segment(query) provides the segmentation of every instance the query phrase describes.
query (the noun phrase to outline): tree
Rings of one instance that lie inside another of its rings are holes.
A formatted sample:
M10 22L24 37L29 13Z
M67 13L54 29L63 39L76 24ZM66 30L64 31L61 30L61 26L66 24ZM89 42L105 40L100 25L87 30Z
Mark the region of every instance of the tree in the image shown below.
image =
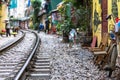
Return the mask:
M61 27L62 31L65 31L63 32L68 34L72 27L73 28L75 29L78 28L84 31L91 31L90 28L91 17L92 9L92 4L91 6L92 0L80 0L82 1L76 0L63 0L63 4L61 8L59 8L59 10L62 16L64 17L62 23ZM69 4L71 9L70 10L73 8L74 9L73 12L71 10L70 12L68 8Z
M90 28L91 17L92 11L92 0L84 0L80 1L78 0L74 0L73 5L76 9L75 15L77 15L78 20L77 27L78 25L80 29L81 27L84 31L88 30L86 31L91 31ZM83 17L83 15L84 15L84 16Z
M33 19L34 29L36 30L37 29L39 25L39 21L40 21L38 17L38 16L40 9L41 5L41 1L39 0L32 0L32 2L31 0L32 6L34 10L33 14L33 18L31 19Z

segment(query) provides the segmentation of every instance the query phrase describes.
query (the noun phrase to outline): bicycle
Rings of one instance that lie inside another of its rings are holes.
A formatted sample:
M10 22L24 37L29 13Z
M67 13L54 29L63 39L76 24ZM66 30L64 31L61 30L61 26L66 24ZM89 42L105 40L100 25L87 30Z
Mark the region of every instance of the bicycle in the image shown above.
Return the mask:
M108 62L108 66L105 67L105 70L109 71L109 73L108 77L111 77L113 71L115 70L116 66L116 61L119 51L120 53L119 48L119 37L120 35L118 35L118 31L115 31L115 34L116 38L115 36L116 40L115 41L116 45L114 45L113 49L110 55L109 56ZM113 16L114 25L116 25L114 16L112 15L114 14L112 14L108 16L107 15L106 20L110 19L111 20Z

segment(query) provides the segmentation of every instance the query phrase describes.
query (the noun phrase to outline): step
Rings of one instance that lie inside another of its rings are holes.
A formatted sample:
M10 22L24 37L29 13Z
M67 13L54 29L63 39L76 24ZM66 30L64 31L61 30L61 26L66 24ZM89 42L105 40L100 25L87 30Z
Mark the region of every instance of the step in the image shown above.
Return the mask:
M19 67L23 66L23 64L19 64L15 67Z
M34 77L29 77L31 76L27 77L28 78L24 80L50 80L49 76L48 78Z
M7 72L1 72L0 75L0 77L7 76L9 76L11 74Z
M17 75L13 74L8 76L12 78L16 76Z
M0 63L0 66L4 66L2 65L9 66L18 65L18 63Z
M45 59L43 60L47 59L51 59L48 57L43 57L37 56L36 58L40 60L41 59Z
M0 70L3 69L12 69L16 67L14 66L0 66Z
M14 80L14 77L8 77L3 80Z
M50 63L34 63L34 65L41 66L50 66Z
M41 69L50 69L50 66L45 66L33 65L32 68Z
M48 73L49 74L41 73L35 73L33 72L31 73L27 76L33 77L37 77L46 78L50 78L51 75Z
M19 63L21 61L19 60L13 60L9 61L11 60L7 61L9 60L6 61L1 63Z
M0 78L0 80L5 80L5 78Z
M35 60L35 62L39 63L37 62L42 63L50 63L50 60L45 59L47 60L42 59L40 60Z
M50 73L50 69L30 69L30 71L34 72L45 73Z
M8 69L2 69L1 71L0 69L0 73L3 72L12 72L14 70Z

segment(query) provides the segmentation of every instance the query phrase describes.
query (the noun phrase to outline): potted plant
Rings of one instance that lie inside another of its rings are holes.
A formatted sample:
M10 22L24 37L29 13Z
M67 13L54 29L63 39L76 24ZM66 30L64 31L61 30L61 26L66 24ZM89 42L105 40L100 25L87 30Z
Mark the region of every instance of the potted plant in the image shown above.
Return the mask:
M61 25L61 29L63 37L63 42L69 42L69 33L72 28L74 28L73 24L72 24L71 20L67 19L69 20L64 20L63 24Z
M71 18L71 6L70 2L68 2L64 1L62 4L62 6L58 9L60 14L61 14L61 21L59 23L61 24L60 27L61 32L62 30L63 42L69 42L69 33L72 28L73 28L73 24Z

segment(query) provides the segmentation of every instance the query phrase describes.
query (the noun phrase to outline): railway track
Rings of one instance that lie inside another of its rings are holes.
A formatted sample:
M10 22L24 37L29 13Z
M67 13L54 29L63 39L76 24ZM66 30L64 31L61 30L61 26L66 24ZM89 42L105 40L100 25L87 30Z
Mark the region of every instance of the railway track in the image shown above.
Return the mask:
M35 45L31 53L31 54L26 61L23 67L22 69L21 67L21 69L17 75L14 80L19 80L17 79L24 80L50 80L50 63L49 58L40 56L34 52L38 49L39 45L40 47L39 41L40 41L38 37L36 40L36 41ZM38 36L37 33L36 36Z
M38 57L38 56L32 61L34 62L30 69L29 69L26 80L50 80L51 76L49 75L51 74L50 61L48 57Z
M0 54L3 50L4 51L14 46L16 46L14 45L18 43L24 38L25 34L22 30L21 32L20 30L19 35L20 33L19 37L18 37L13 40L8 42L4 45L3 44L0 48Z
M26 39L19 39L21 40L17 39L17 40L13 42L17 42L20 41L22 42L17 45L11 48L10 47L11 45L12 47L12 43L10 46L9 44L9 47L5 47L3 51L1 48L1 54L3 55L0 55L0 80L49 80L50 78L50 64L49 64L50 62L48 57L45 57L39 56L35 53L37 52L40 45L40 39L38 35L34 32L25 31L26 35L24 35ZM16 44L14 43L13 43L14 46ZM32 36L30 35L31 33L32 35ZM27 41L27 38L29 40ZM28 42L29 42L30 43L26 43ZM27 45L27 49L26 47Z
M15 68L17 67L16 66L19 62L20 59L18 60L13 59L12 61L12 57L10 61L8 57L10 57L8 56L14 57L21 54L18 53L17 55L12 54L17 52L11 52L13 51L9 49L13 49L11 48L15 47L16 44L17 46L18 42L19 44L21 40L22 41L25 35L25 33L23 32L20 32L20 35L22 33L22 35L16 38L15 39L15 40L10 41L6 44L0 47L0 80L4 80L11 76L12 78L16 72L17 72L20 67Z

